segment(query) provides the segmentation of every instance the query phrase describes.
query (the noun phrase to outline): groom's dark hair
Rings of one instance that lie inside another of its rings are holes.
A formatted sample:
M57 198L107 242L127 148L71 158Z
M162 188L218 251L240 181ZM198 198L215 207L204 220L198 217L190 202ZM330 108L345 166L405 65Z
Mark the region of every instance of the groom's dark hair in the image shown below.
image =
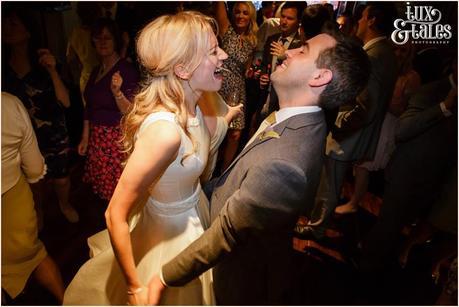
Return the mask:
M367 55L360 44L356 39L348 37L337 31L333 30L325 33L332 36L336 41L336 45L321 52L316 61L317 68L326 68L331 70L333 74L332 80L326 87L319 97L319 106L328 109L333 109L347 102L354 100L359 93L366 87L370 73L370 63Z

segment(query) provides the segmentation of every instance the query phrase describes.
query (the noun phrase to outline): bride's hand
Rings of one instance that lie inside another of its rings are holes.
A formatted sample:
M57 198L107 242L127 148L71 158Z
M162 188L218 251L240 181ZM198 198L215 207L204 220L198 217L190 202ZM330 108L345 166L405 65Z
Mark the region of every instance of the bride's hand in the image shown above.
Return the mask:
M225 116L225 120L226 120L228 124L238 115L243 113L243 111L244 105L241 103L235 106L229 106L228 104L228 110Z
M148 288L144 286L143 287L132 290L128 290L127 294L128 298L127 305L133 305L131 306L142 305L148 305Z

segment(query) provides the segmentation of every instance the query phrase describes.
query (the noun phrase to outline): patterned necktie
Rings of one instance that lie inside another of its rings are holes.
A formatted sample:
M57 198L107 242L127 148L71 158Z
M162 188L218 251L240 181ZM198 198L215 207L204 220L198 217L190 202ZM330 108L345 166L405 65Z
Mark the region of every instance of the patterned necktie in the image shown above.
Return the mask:
M267 118L265 118L265 120L268 124L268 126L266 127L268 127L276 123L276 119L275 112L273 112L269 114Z
M275 112L273 112L269 114L260 125L260 126L256 132L252 137L247 143L244 148L249 146L258 136L268 128L274 124L276 123L276 119Z

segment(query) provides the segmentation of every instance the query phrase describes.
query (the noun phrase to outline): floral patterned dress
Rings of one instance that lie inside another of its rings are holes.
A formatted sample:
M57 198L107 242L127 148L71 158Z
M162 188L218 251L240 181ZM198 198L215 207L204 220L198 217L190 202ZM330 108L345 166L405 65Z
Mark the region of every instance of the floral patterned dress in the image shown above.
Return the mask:
M68 176L69 172L68 158L69 146L69 139L64 108L56 98L52 81L47 72L43 69L39 67L35 67L23 77L19 77L10 66L6 66L3 77L2 90L13 94L19 98L29 113L38 142L40 150L45 160L48 169L47 176L54 178L62 178Z
M87 156L83 181L91 185L94 193L103 199L110 200L122 172L122 168L121 164L125 157L120 141L121 137L121 133L120 122L122 115L117 106L116 102L110 89L111 80L112 76L115 72L119 71L124 80L120 90L131 102L136 92L139 79L138 73L132 65L125 60L121 59L108 73L99 80L95 80L99 71L99 66L94 69L87 83L84 94L86 102L85 115L85 120L89 120L90 128Z
M231 72L223 71L224 80L222 87L219 92L228 105L234 106L240 103L246 105L245 71L247 62L251 59L254 52L254 47L247 41L243 39L240 35L235 32L234 28L230 25L227 31L222 38L222 49L228 54L228 58L224 62L224 66ZM230 125L230 128L240 130L244 129L245 125L245 117L243 113L234 119Z

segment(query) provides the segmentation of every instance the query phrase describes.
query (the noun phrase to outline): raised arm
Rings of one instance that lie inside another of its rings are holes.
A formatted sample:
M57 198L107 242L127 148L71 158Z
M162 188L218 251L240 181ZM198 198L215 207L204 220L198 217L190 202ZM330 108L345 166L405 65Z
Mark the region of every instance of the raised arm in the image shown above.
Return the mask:
M139 76L136 70L130 65L120 70L116 71L112 76L111 84L111 88L110 88L120 112L124 114L128 112L131 105L134 100L135 93L139 83Z
M39 58L39 62L48 72L52 80L56 98L62 105L66 108L70 107L70 100L68 91L56 69L56 60L55 58L48 49L39 49L38 52Z
M217 21L219 29L219 36L222 38L227 31L230 25L230 23L227 12L225 2L223 1L217 1L214 3L215 11L215 18Z
M121 90L121 86L123 83L123 78L120 73L119 70L112 75L111 86L111 90L116 102L117 106L121 113L126 114L131 104L131 102L124 94Z
M236 106L230 106L226 104L221 95L216 92L204 92L200 99L199 98L198 104L204 116L204 120L209 131L211 138L215 137L215 132L218 131L218 126L220 125L220 121L219 117L223 118L224 122L228 124L239 114L243 112L243 107L242 103ZM226 127L225 132L226 134Z
M180 146L180 135L174 124L164 121L158 121L147 127L141 134L135 144L135 148L129 159L125 168L121 176L105 214L107 226L115 255L123 273L127 284L128 298L128 303L132 305L140 305L145 304L148 294L139 280L134 261L129 231L128 218L137 201L143 197L147 192L150 186L166 169L177 156L178 150Z

